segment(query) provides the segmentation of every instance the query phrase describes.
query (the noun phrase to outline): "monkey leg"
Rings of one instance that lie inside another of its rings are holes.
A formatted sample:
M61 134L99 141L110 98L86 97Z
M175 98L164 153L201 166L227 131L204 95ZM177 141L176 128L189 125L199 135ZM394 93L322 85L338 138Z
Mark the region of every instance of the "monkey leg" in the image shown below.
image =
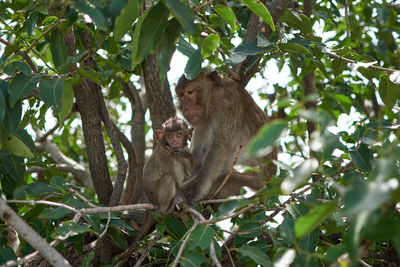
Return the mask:
M163 175L157 183L156 186L158 190L157 195L158 193L157 199L157 203L159 206L159 211L164 215L168 214L169 213L173 210L174 206L171 207L171 203L174 199L176 195L177 190L176 189L176 182L175 178L171 175Z

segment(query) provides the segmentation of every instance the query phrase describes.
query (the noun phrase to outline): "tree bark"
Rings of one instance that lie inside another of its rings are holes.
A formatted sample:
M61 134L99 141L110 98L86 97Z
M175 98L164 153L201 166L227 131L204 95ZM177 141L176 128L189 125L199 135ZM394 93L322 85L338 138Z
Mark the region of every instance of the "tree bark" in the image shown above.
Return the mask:
M126 204L137 203L142 195L143 182L142 177L143 168L145 163L145 109L143 106L143 104L138 92L135 87L131 83L127 82L123 82L123 91L125 95L129 100L131 104L132 109L131 132L131 138L134 151L136 158L134 159L129 158L129 171L128 178L124 192L121 200L121 204ZM131 169L132 164L135 159L135 169Z
M245 43L256 41L258 31L261 32L268 38L271 32L271 28L264 23L260 23L260 19L257 14L252 13L248 23L245 36L243 40L244 44ZM249 67L249 63L252 61L252 57L248 56L245 60L237 65L233 68L233 72L240 76L240 83L245 87L249 81L258 71L259 62L261 59L260 57L253 65ZM267 7L273 19L274 23L280 18L286 9L290 7L294 7L294 3L290 0L274 0L266 4Z
M176 115L176 111L172 99L172 97L167 80L161 83L159 75L158 63L157 62L156 55L152 54L147 57L142 64L143 68L143 72L147 96L148 97L149 107L153 130L160 129L162 123L169 118Z

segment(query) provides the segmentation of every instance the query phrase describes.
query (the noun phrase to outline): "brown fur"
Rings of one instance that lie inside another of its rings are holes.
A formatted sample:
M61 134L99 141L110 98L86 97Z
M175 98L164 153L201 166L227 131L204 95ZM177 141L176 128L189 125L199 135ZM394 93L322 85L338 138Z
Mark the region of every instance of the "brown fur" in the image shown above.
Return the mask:
M242 85L232 79L220 77L216 71L212 72L203 68L198 77L190 82L184 76L180 78L176 87L176 92L179 98L179 107L185 117L195 129L193 134L191 152L196 168L195 175L189 180L184 182L183 187L184 192L190 203L192 205L210 195L215 189L231 168L236 153L241 145L245 146L251 137L255 135L260 127L270 121L266 114L260 109ZM259 189L261 185L256 175L245 175L246 178L241 178L230 179L230 183L235 183L225 186L235 188L231 194L236 194L238 188L244 185L257 185L255 189ZM248 159L240 155L238 163L254 166L276 157L276 150L265 157ZM277 168L273 165L266 168L266 178L270 178Z
M194 169L194 165L186 142L191 139L191 135L192 131L183 120L175 117L173 117L166 121L162 126L162 130L157 132L157 137L159 141L153 153L148 160L144 167L143 174L145 190L147 197L150 202L159 206L159 211L163 214L170 213L174 207L173 199L180 193L180 187L186 177L190 177ZM172 148L166 137L168 134L180 131L183 130L184 135L180 137L180 147Z

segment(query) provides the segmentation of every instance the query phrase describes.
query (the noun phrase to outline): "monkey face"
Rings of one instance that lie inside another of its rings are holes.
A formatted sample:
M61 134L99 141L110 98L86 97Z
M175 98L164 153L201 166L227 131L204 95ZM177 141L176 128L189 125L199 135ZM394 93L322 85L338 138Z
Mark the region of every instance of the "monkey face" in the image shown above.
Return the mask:
M180 148L185 147L186 143L185 133L184 130L177 130L179 131L168 132L165 137L166 139L166 141L171 150L177 149Z
M182 90L180 90L178 94L180 102L182 106L182 111L184 116L191 124L195 124L200 121L202 117L201 106L199 103L199 90L197 89L195 85L189 84Z

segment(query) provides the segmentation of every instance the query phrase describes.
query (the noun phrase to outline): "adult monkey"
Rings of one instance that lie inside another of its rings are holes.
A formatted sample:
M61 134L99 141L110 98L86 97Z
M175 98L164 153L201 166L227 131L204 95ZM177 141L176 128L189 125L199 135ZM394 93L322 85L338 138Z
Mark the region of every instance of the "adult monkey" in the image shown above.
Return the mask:
M182 188L191 207L199 201L210 195L221 182L231 168L236 154L240 146L245 146L251 137L255 135L260 127L270 121L267 115L261 110L241 84L229 78L221 78L217 72L203 69L195 80L189 80L183 75L179 80L175 90L179 100L179 107L187 121L195 128L192 139L191 153L195 163L195 172L192 178L184 182ZM256 175L250 176L234 172L226 185L227 188L234 188L234 192L225 192L223 196L237 194L237 188L247 184L257 190L262 185ZM242 152L237 163L252 166L267 162L263 169L264 178L269 178L275 173L276 167L270 160L276 158L276 150L262 158L244 158Z

